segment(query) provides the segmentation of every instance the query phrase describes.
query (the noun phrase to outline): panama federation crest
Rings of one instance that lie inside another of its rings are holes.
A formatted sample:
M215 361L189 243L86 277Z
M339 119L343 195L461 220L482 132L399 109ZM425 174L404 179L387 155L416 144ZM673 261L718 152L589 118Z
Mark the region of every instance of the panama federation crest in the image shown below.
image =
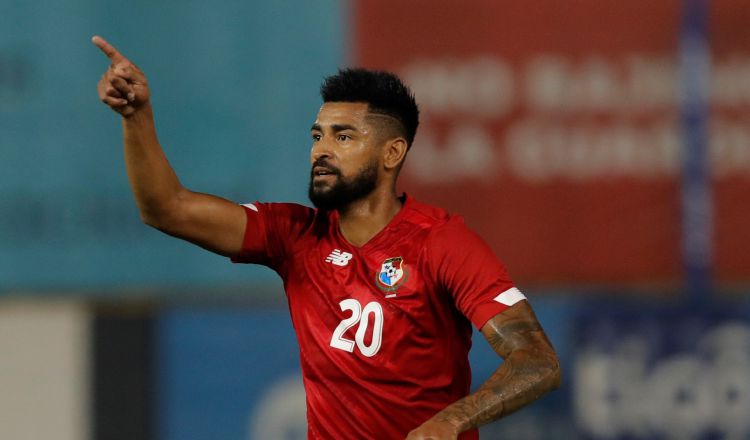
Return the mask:
M387 259L382 263L380 271L376 278L378 287L384 291L391 292L399 288L408 278L408 271L402 257L395 257Z

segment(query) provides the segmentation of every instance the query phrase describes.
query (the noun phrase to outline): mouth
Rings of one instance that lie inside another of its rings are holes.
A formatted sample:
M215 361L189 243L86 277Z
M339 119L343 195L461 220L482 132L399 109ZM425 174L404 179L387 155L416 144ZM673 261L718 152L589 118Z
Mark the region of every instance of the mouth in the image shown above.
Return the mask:
M339 174L338 172L329 168L324 167L320 166L314 166L312 172L312 176L314 180L326 179L330 179Z

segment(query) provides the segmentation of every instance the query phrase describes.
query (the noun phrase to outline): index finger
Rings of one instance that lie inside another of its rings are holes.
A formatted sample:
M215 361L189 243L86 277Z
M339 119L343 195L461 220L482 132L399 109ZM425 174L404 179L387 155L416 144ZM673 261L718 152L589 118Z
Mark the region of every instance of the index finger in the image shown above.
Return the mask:
M117 64L123 61L127 61L127 59L113 46L101 37L97 35L92 37L92 43L96 46L111 60L113 64Z

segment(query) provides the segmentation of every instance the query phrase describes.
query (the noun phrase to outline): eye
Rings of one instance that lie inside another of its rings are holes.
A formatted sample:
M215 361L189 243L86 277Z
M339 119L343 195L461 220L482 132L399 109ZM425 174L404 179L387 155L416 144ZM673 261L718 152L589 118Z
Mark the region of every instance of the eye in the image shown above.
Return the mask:
M321 135L318 133L314 133L311 135L313 142L316 142L320 140L321 139Z
M344 134L339 134L337 137L338 140L342 142L344 142L349 140L352 138L348 135Z

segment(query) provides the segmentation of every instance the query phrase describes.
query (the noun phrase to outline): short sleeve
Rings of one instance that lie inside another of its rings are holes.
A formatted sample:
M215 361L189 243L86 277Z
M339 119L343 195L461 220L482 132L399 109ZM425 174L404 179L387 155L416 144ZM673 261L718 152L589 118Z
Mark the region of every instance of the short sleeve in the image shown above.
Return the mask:
M433 265L439 285L451 295L457 308L479 329L492 317L502 312L517 302L526 298L515 286L505 267L485 242L475 233L468 228L460 217L453 216L444 224L435 228L430 242Z
M282 264L296 239L301 235L312 220L314 213L312 209L301 205L289 203L261 203L257 202L242 205L245 210L247 221L241 251L233 258L231 262L261 264L276 269Z

